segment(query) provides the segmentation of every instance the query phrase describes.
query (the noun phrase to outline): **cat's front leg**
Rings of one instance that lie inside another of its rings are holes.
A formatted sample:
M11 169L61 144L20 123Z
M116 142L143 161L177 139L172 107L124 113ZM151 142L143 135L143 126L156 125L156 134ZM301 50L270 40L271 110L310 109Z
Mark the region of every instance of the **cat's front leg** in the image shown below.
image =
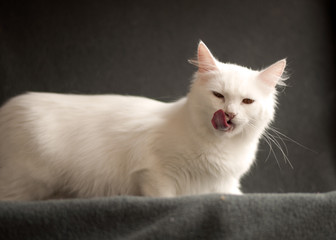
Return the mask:
M239 180L234 179L230 179L222 182L215 187L214 192L217 193L221 193L237 195L242 195L243 193L240 189L240 185Z
M171 188L170 186L164 185L156 185L150 184L142 187L142 191L141 191L143 196L154 197L165 197L169 198L172 197L176 197L176 193L175 189Z
M156 172L152 172L149 170L145 170L147 171L143 171L139 177L140 193L142 196L157 197L176 197L177 193L176 192L176 188L175 186L170 179Z
M236 188L232 188L229 194L238 195L243 195L243 193L240 189L235 187Z

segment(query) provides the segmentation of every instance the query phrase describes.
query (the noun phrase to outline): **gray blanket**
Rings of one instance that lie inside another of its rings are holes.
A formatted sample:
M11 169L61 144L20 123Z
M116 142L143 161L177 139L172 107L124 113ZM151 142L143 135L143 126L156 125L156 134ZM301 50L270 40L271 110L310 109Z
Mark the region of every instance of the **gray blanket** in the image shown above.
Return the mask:
M268 239L336 239L336 192L319 194L249 194L241 196L223 195L211 195L195 196L165 199L158 199L139 197L121 197L78 200L59 200L40 202L26 202L18 203L4 202L0 203L0 239L10 240L15 239L100 239Z

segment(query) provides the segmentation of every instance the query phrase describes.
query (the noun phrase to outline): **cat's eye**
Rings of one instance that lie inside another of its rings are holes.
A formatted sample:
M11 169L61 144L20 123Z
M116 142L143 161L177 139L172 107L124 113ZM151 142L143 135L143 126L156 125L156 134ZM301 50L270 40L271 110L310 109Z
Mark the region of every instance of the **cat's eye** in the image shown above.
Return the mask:
M241 101L245 104L251 104L255 101L254 100L247 98L246 98Z
M212 94L218 98L224 99L224 96L221 94L217 92L213 91L212 93L214 93Z

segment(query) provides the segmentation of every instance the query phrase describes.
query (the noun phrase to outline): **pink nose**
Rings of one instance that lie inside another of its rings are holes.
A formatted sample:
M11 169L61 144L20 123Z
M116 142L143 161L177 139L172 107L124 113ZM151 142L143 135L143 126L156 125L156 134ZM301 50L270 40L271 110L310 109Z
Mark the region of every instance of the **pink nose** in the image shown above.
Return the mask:
M236 115L235 113L229 112L225 112L226 117L230 119L229 120L233 119Z

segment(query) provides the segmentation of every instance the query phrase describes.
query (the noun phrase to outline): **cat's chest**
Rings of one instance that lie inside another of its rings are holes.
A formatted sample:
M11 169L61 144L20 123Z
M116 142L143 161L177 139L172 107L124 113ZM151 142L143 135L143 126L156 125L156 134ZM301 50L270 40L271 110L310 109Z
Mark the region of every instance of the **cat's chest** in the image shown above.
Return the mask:
M168 172L167 175L173 175L182 177L187 179L201 179L201 181L210 181L214 179L233 178L237 179L249 169L253 161L256 150L256 144L251 142L241 141L241 139L235 140L230 139L226 141L217 142L213 139L209 141L199 137L183 137L176 139L177 138L167 140L167 138L161 138L156 146L162 146L159 148L155 148L154 157L159 165Z
M249 149L236 149L228 145L229 146L198 146L198 147L188 151L188 150L175 155L174 163L177 163L177 167L185 172L190 172L190 174L194 174L200 176L212 176L216 178L221 176L225 176L229 175L233 177L237 177L247 171L251 164L253 160L254 156L253 151Z
M200 165L200 170L208 170L212 173L236 175L236 173L240 171L244 166L244 160L247 156L241 152L230 151L230 149L221 149L215 148L213 149L207 149L196 155L199 156L189 160L194 162L195 165Z
M227 191L231 186L232 181L238 181L247 168L245 163L237 158L227 153L218 151L203 152L200 151L192 153L180 155L166 161L169 163L165 167L166 174L172 178L176 185L178 194L197 194L221 191L223 190Z

